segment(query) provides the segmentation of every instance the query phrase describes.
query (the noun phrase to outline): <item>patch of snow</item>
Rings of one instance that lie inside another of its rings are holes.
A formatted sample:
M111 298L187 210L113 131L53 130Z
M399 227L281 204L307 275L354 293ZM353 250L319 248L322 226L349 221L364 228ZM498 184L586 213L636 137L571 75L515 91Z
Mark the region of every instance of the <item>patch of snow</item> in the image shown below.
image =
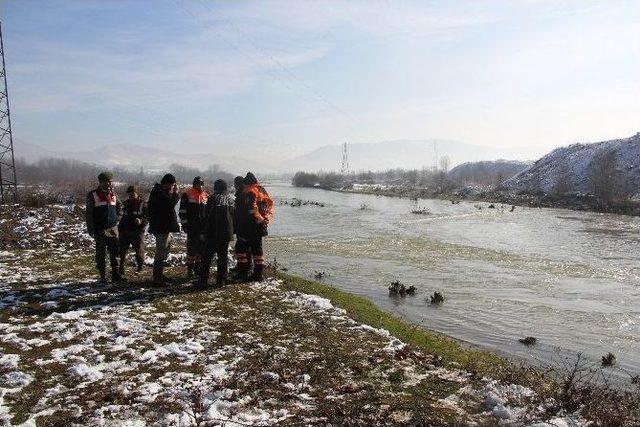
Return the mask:
M79 377L87 381L92 382L99 380L103 378L104 374L100 371L94 366L90 366L84 363L80 363L72 366L68 369L68 373L75 376Z

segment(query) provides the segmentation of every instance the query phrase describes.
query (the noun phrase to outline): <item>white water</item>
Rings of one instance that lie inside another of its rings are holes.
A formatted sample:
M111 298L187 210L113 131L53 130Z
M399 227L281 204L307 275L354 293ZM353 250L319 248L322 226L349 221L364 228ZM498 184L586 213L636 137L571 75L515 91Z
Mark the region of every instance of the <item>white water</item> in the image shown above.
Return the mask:
M640 218L552 209L518 208L512 213L507 209L487 209L488 203L462 203L454 205L445 200L411 200L293 188L287 185L272 185L268 188L277 201L294 197L326 203L327 207L306 206L298 207L276 206L276 216L267 241L267 256L302 276L311 277L314 271L327 272L324 281L356 294L370 298L383 308L401 315L414 322L485 348L544 362L555 361L568 352L584 352L596 361L609 350L615 354L620 367L631 372L640 373ZM387 285L393 280L417 286L419 295L399 300L388 296ZM440 307L432 307L427 296L437 290L445 294L446 302ZM537 336L539 345L528 349L516 340L525 336ZM427 216L410 214L417 207L426 207L432 214Z

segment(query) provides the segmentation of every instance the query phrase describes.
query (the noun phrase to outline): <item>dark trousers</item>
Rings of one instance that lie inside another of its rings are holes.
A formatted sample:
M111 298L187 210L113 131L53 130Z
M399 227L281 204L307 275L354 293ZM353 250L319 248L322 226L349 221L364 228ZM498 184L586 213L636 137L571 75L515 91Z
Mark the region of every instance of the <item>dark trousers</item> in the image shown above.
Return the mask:
M217 257L217 281L228 278L228 255L229 241L224 241L222 242L207 242L202 257L200 269L200 284L205 285L208 283L211 265L214 255Z
M95 255L96 265L102 279L105 277L106 269L106 254L108 251L112 275L118 275L118 268L119 264L118 260L119 248L119 238L118 229L115 227L99 230L95 230Z
M192 267L200 263L203 254L204 246L205 246L200 239L200 231L196 232L189 232L187 235L186 248L187 246L187 255L186 262L187 266Z
M257 234L246 236L237 235L237 241L235 247L235 254L238 265L238 270L241 272L248 272L251 268L251 257L253 260L254 268L254 272L263 270L265 262L264 258L262 242L262 236Z
M128 250L131 246L133 248L135 255L136 262L138 270L141 270L144 264L145 250L144 237L144 233L139 231L124 231L120 233L120 265L121 269L124 269L125 262Z

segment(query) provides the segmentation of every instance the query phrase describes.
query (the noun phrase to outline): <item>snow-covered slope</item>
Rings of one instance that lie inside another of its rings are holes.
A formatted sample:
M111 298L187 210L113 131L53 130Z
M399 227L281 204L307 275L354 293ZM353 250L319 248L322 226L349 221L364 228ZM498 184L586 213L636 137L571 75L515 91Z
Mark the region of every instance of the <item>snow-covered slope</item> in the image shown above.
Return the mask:
M523 161L505 160L501 160L491 161L469 162L458 165L449 172L449 177L454 180L467 183L482 184L493 184L497 182L511 177L527 168L531 164Z
M615 154L615 168L618 175L622 177L627 185L634 189L633 193L640 194L640 132L629 138L586 144L574 144L556 149L540 159L526 169L504 182L502 186L505 190L518 191L542 191L550 194L559 183L568 191L578 191L587 193L592 191L591 179L590 177L592 160L605 153L611 152Z

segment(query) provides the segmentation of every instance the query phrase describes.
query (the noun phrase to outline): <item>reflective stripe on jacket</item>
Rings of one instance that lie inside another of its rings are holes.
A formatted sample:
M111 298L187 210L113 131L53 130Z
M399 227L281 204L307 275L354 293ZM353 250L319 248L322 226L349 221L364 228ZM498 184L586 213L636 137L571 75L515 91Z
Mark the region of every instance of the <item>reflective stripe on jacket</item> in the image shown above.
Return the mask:
M179 215L182 226L185 231L199 233L204 223L206 216L206 207L209 194L203 190L198 190L192 187L182 194L180 202Z
M255 222L259 224L265 221L271 221L273 214L273 202L266 190L261 186L257 184L251 184L244 189L248 196L247 198L250 211L249 211Z
M87 228L90 233L100 230L108 229L117 225L122 215L121 205L117 198L116 194L112 192L105 192L98 189L87 193L86 208L86 218Z

